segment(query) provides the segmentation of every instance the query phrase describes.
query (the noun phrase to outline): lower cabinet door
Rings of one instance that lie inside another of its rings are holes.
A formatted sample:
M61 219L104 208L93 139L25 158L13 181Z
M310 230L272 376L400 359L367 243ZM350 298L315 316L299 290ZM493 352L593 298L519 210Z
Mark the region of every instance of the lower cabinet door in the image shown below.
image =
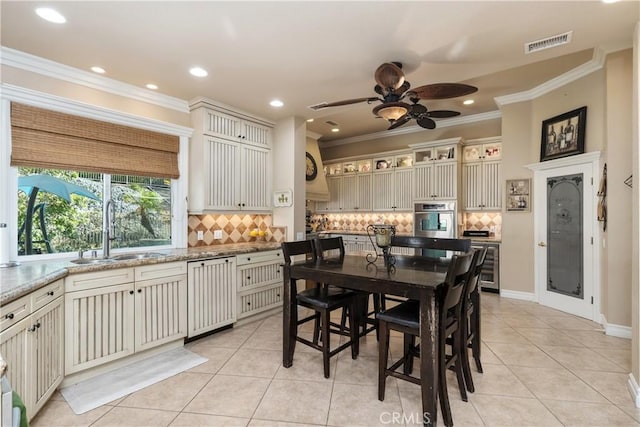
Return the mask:
M193 337L233 323L237 320L236 315L236 257L225 258L193 262L188 263L188 336Z
M31 325L29 329L28 352L30 362L28 372L31 391L28 406L28 414L31 418L40 410L62 381L64 376L64 364L63 357L64 333L63 298L61 297L36 312L31 316Z
M32 388L28 386L28 372L27 341L29 332L27 330L31 324L31 318L27 317L10 327L0 333L0 352L8 367L6 374L12 388L15 392L19 394L26 406L27 405L28 395Z
M135 312L135 351L139 351L154 347L187 336L187 275L174 276L142 281L135 283L135 299L136 303Z
M65 295L65 375L73 373L130 355L134 352L134 282L125 284L91 289L84 291L70 292Z

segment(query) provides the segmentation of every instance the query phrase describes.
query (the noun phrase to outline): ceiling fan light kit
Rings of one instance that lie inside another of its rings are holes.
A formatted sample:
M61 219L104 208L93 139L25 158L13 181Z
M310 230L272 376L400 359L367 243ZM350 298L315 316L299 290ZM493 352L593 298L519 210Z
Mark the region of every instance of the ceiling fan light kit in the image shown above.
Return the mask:
M382 97L357 98L329 103L325 102L311 106L311 109L316 110L331 107L349 105L364 102L371 103L376 101L381 103L372 110L374 115L385 119L391 124L388 130L394 129L414 119L419 126L428 129L433 129L437 126L433 119L445 118L457 116L459 112L447 110L429 111L426 106L419 104L421 99L445 99L469 95L477 91L476 87L458 83L441 83L425 85L409 90L411 86L405 79L401 63L397 62L384 63L377 68L374 74L374 78L377 83L373 90ZM406 97L413 103L402 102Z

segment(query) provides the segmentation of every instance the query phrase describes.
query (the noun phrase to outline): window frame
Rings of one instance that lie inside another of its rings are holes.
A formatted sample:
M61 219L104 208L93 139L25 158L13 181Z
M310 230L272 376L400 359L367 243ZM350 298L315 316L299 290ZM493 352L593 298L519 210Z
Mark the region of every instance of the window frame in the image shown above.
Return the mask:
M187 248L187 217L188 171L188 142L193 130L190 128L83 103L49 94L22 88L2 84L2 96L0 100L0 202L0 223L6 223L9 232L0 238L9 240L8 245L9 259L23 262L74 257L74 252L27 255L18 256L17 240L18 214L18 168L10 166L11 148L10 102L14 101L43 108L81 116L179 136L178 166L181 173L179 178L171 180L172 214L171 226L172 230L171 245L153 246L154 250ZM137 248L122 248L114 249L114 253L148 250L149 246ZM8 244L0 240L0 244Z

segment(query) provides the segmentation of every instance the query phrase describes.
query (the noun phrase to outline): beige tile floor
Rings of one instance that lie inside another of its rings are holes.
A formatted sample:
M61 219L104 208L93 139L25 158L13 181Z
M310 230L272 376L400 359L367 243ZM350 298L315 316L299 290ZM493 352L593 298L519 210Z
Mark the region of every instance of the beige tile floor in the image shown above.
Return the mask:
M419 386L390 378L387 383L386 397L383 403L377 400L377 344L373 335L362 340L359 359L353 361L347 351L332 359L331 379L323 378L320 352L298 344L293 367L286 369L281 366L281 316L275 315L266 319L212 335L186 345L189 349L209 359L206 363L82 415L75 415L60 395L56 394L32 422L33 426L316 426L395 426L416 425L421 408ZM476 390L465 403L460 398L454 376L449 377L449 391L455 426L639 426L640 410L634 407L627 389L627 378L631 362L630 341L605 335L598 324L531 303L501 298L493 294L483 293L483 374L473 372ZM401 345L401 337L392 337L391 353L397 355Z

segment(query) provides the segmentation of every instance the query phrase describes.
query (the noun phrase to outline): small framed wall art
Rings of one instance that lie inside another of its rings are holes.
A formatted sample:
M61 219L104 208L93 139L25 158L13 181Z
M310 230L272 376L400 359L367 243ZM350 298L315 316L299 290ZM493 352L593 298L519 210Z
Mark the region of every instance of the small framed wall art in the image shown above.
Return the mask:
M546 120L542 121L541 144L541 149L540 162L545 161L583 153L584 153L584 147L586 123L586 115L587 107L585 106L568 112Z
M512 179L510 180L506 180L506 211L518 211L527 212L531 210L531 179Z
M274 191L273 206L276 207L287 207L292 206L293 200L293 195L292 190L288 189L284 190Z

